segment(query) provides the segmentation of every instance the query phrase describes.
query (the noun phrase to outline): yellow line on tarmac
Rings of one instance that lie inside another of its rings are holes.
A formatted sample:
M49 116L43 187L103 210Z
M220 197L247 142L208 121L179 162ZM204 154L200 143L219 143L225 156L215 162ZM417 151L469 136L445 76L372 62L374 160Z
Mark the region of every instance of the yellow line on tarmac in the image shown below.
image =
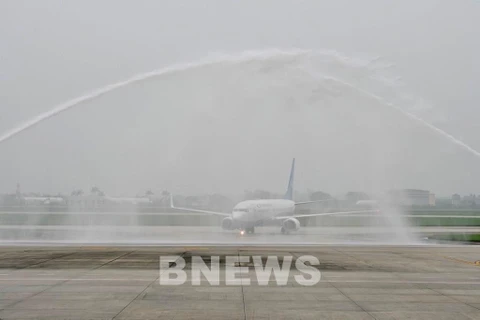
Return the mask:
M205 250L209 250L209 248L205 247L184 247L183 249L186 251L196 251Z
M470 265L479 266L480 268L480 260L474 262L457 258L450 257L444 256L444 258L457 262L458 262Z

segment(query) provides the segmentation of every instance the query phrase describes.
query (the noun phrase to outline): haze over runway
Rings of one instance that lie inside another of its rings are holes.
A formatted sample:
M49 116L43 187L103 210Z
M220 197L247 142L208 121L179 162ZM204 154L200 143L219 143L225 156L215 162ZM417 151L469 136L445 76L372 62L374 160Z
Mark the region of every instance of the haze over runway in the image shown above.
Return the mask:
M0 320L169 319L369 319L480 320L480 202L478 178L480 174L480 118L478 80L480 72L480 1L388 1L380 0L230 1L218 0L188 1L4 1L0 1ZM190 272L215 272L215 260L222 280L218 284L189 281L175 287L160 283L164 270L183 266ZM256 278L258 267L268 269L270 256L287 269L287 283L282 285L268 275L264 284ZM299 283L297 262L321 274L320 282ZM245 273L233 287L226 280L231 269ZM291 158L297 159L296 178ZM193 264L199 256L205 264Z

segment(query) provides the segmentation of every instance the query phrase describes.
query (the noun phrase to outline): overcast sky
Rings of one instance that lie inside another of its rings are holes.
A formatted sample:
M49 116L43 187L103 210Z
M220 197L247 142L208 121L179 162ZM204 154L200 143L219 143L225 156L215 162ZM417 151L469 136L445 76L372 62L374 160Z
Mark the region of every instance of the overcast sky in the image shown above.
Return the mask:
M478 87L480 72L480 2L472 0L448 1L386 1L382 0L346 1L222 1L35 1L1 0L0 5L0 134L59 104L89 91L134 75L174 64L194 62L223 53L213 65L130 86L52 118L0 145L0 192L12 192L19 181L25 191L64 192L96 185L113 194L134 194L151 188L158 192L166 188L179 193L242 192L246 189L263 188L282 192L286 183L291 157L296 156L298 167L296 185L299 190L320 190L335 193L361 189L367 191L408 187L429 189L441 195L457 192L480 193L480 159L388 108L384 104L338 82L325 80L325 75L372 93L423 118L480 150L480 91ZM287 58L282 54L297 48L315 53ZM247 63L244 51L255 51L253 63ZM221 62L232 56L244 62Z

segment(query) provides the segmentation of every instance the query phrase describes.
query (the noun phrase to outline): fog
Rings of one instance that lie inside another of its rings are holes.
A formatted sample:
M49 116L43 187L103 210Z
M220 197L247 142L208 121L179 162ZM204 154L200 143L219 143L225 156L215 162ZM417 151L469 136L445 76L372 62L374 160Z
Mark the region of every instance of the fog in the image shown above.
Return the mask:
M127 86L78 105L29 129L0 144L0 192L12 192L19 181L25 191L66 192L95 185L112 194L135 194L150 189L159 191L167 189L175 193L241 193L245 190L259 188L281 192L285 188L291 158L297 157L296 189L301 190L323 190L335 194L353 190L376 192L393 188L423 188L439 194L477 193L477 177L480 172L480 159L469 150L415 119L419 117L476 149L480 149L478 93L476 86L480 72L478 34L480 17L478 1L427 1L387 3L379 1L347 1L255 1L154 2L85 1L81 3L2 1L0 5L0 134L4 134L54 107L92 91L142 73L185 65L166 74Z

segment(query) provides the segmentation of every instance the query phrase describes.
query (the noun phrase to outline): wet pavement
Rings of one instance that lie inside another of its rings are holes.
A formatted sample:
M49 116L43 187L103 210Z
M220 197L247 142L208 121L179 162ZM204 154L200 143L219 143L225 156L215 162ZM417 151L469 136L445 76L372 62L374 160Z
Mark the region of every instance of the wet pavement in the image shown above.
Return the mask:
M175 247L159 246L148 246L4 247L0 247L0 319L386 319L480 319L480 265L474 262L480 260L480 246L398 246L360 245L250 246L180 245ZM249 263L247 274L241 275L241 283L227 286L222 269L219 285L211 285L205 280L194 286L190 280L179 286L160 285L159 257L174 255L186 260L186 270L191 270L191 256L203 256L206 262L212 256L220 256L220 265L225 263L224 256L292 256L294 261L308 254L317 257L320 263L317 267L321 274L321 280L313 286L302 286L295 280L300 271L292 266L287 283L279 287L272 276L266 285L259 285L255 268Z

